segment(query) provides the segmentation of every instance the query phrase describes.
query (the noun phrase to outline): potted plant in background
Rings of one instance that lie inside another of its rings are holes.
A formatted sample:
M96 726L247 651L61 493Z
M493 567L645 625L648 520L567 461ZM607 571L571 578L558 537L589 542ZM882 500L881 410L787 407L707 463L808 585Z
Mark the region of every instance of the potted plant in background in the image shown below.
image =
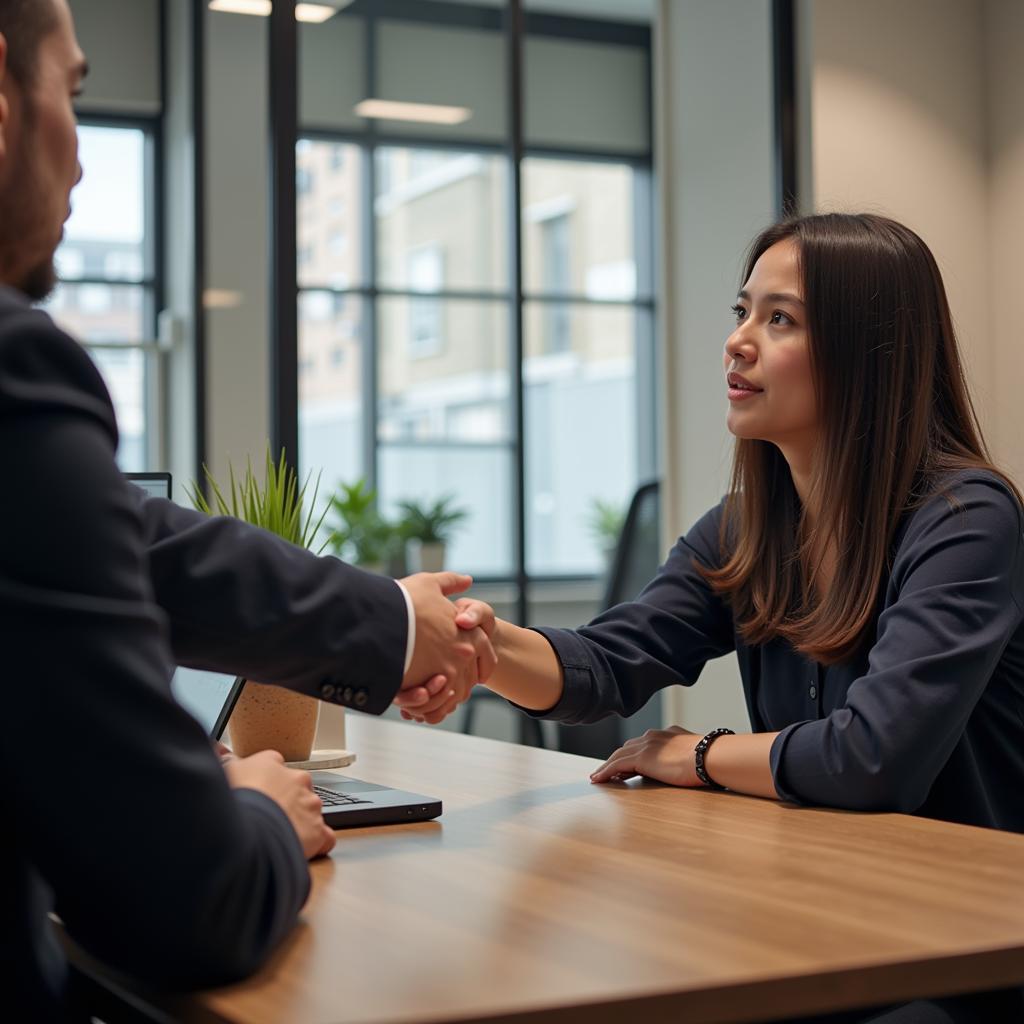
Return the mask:
M399 528L381 515L376 506L376 491L367 487L364 478L353 484L340 484L340 491L331 498L329 509L339 517L337 523L332 523L328 542L335 553L361 568L374 572L397 571L401 575L405 574L396 563L401 553L402 537Z
M400 529L406 540L410 542L414 550L413 565L417 565L421 571L438 572L444 569L446 546L456 529L469 515L466 509L453 507L455 495L445 495L432 504L408 500L397 503L402 516Z
M295 471L287 465L284 450L275 466L268 445L263 483L256 478L249 460L243 477L239 480L229 462L228 497L206 466L203 470L213 498L212 507L194 480L189 496L194 506L205 514L231 516L265 529L300 547L311 548L326 514L326 508L317 521L313 519L319 487L319 477L307 509L305 499L309 476L300 489ZM316 732L320 704L318 700L280 687L247 681L228 724L230 746L239 757L274 748L289 762L305 762L310 756ZM325 541L315 553L320 554L326 545Z
M587 523L591 533L598 545L607 572L610 567L626 517L626 508L617 503L599 498L592 498Z

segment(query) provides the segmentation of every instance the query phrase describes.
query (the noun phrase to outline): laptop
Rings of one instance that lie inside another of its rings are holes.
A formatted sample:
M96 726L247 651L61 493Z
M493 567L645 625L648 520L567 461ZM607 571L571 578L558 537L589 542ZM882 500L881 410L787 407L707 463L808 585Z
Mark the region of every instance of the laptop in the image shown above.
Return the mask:
M325 824L334 829L435 819L442 813L442 803L438 799L398 790L330 772L314 770L311 774L315 790L322 800ZM214 741L219 741L224 733L235 705L246 683L244 678L178 666L171 682L173 696L204 728ZM142 474L126 474L127 478L152 496L170 498L170 474Z

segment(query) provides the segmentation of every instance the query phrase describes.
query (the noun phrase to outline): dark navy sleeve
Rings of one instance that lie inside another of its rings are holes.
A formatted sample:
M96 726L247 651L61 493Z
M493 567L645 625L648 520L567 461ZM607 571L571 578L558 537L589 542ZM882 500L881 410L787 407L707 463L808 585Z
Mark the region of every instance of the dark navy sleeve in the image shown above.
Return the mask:
M821 720L796 723L783 730L773 744L770 761L776 788L782 800L852 809L912 812L920 807L953 750L1021 618L1022 529L1019 503L1001 481L988 474L962 479L950 489L956 508L942 495L932 498L912 516L895 556L889 588L865 674L850 685L845 705Z
M721 505L705 514L675 546L653 580L634 601L618 605L578 630L538 628L551 644L563 668L564 688L561 700L552 709L534 715L573 724L593 722L611 715L629 716L644 706L654 693L672 684L693 685L707 661L735 650L731 612L696 569L695 560L708 568L720 565L719 536L722 511Z
M5 734L0 752L7 844L44 879L72 938L109 965L166 987L209 985L235 980L256 969L293 925L309 891L309 877L300 842L283 810L261 793L232 790L203 730L172 698L165 618L152 598L136 498L116 467L113 411L101 380L88 355L41 314L27 310L7 315L0 330L0 475L7 488L0 510L0 635L3 639Z
M393 579L352 567L332 556L320 557L230 516L210 516L163 499L147 499L139 491L138 502L155 600L168 618L172 651L178 664L245 676L379 715L388 708L402 681L408 625L405 598ZM356 691L352 700L342 695Z

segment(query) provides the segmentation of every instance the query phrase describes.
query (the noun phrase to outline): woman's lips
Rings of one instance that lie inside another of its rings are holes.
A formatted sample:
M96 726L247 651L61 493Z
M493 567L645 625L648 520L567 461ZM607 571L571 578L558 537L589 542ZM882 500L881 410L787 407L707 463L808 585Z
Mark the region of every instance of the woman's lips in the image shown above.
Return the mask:
M728 398L730 402L742 401L756 397L763 393L762 391L750 389L733 387L728 387Z

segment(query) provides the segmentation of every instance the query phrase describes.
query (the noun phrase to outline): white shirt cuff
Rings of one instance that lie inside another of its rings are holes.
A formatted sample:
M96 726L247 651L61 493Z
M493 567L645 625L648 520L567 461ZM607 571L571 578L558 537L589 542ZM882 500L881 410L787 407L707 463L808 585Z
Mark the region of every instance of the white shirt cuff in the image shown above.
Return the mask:
M397 585L401 591L406 602L408 627L407 632L407 640L404 664L403 675L409 670L414 652L416 624L415 611L411 597L404 585L396 580Z

